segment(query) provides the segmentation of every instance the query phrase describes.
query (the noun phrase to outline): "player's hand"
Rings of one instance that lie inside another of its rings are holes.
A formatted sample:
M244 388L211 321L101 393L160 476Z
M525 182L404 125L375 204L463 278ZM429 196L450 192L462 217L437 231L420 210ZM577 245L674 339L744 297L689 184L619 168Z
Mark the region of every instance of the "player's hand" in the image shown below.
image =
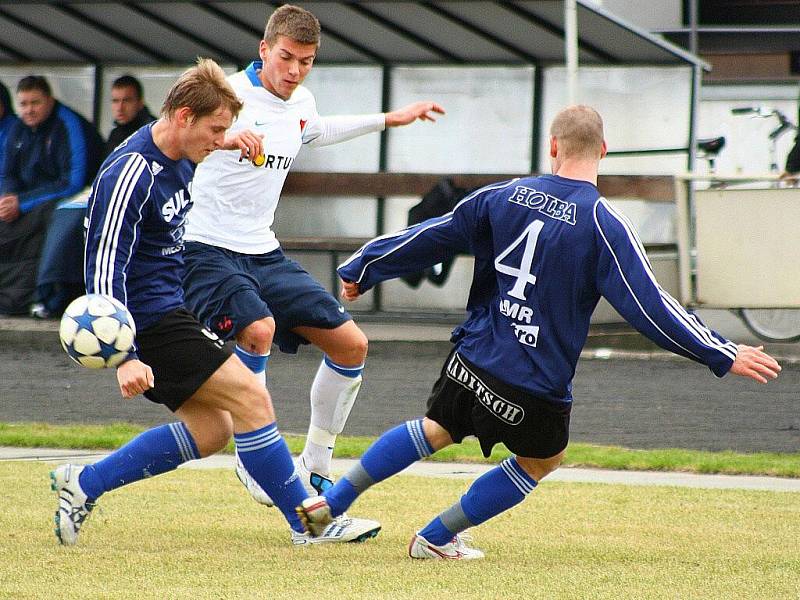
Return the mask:
M10 223L19 218L20 213L18 197L14 194L8 194L0 197L0 220Z
M775 379L781 370L780 366L775 359L763 351L763 346L755 347L739 344L737 355L730 372L740 376L749 377L761 383L767 383L768 379Z
M386 113L385 118L385 123L386 127L393 127L406 125L418 120L436 122L432 113L445 114L445 110L437 103L430 101L420 101L408 105L397 110Z
M126 399L132 398L154 387L154 376L150 366L136 359L125 362L117 368L117 377L122 396Z
M249 130L243 130L232 134L227 134L223 143L222 149L229 150L240 150L240 161L247 159L254 163L259 156L263 158L264 152L263 139L264 135L255 133Z
M342 280L341 297L348 301L353 301L357 299L361 294L358 283L349 281Z

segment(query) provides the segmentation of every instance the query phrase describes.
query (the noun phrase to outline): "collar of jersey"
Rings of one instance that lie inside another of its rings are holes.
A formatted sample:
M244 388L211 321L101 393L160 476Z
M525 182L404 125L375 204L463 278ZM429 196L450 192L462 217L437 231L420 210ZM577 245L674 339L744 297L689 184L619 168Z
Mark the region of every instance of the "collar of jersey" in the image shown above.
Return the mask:
M273 101L282 104L289 102L281 98L272 93L264 86L259 77L258 73L263 67L263 61L258 60L252 62L245 70L246 75L253 86L261 89L266 95L269 98Z
M252 84L256 87L263 87L258 75L257 71L263 68L263 61L258 60L250 63L250 65L246 68L245 72L248 78Z

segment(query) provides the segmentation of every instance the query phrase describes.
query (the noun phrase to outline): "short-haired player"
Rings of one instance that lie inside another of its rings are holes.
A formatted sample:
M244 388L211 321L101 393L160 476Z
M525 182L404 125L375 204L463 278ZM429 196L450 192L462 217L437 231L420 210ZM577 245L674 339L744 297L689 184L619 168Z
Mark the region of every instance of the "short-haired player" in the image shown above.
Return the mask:
M359 494L414 462L470 435L476 436L487 458L495 444L502 443L515 454L477 479L459 500L412 536L408 554L415 559L472 559L484 557L481 551L468 545L460 533L516 506L561 463L568 441L574 371L588 332L590 316L602 295L628 322L663 348L708 366L718 378L729 372L761 382L777 377L781 366L761 349L730 342L706 326L658 285L638 236L627 219L600 195L597 186L599 160L606 155L602 119L594 109L579 104L558 112L549 131L552 175L526 177L489 185L466 196L452 212L366 244L339 268L345 300L353 300L379 282L423 269L458 253L471 253L476 259L466 321L453 332L454 346L429 397L427 415L385 432L366 452L359 462L320 498L309 498L300 510L312 531L347 509Z
M284 5L272 12L258 50L259 60L227 79L245 106L231 131L249 129L264 137L264 154L242 162L237 152L217 152L198 167L193 184L195 206L186 230L186 274L184 285L188 307L221 338L236 340L235 352L249 368L265 382L268 358L273 342L284 352L295 353L299 345L311 343L325 352L311 387L311 417L306 444L298 462L298 471L310 492L329 486L331 458L337 435L342 431L360 389L368 339L337 300L299 265L285 256L271 227L287 173L300 149L343 142L360 135L421 120L433 120L433 115L444 111L434 102L418 102L385 114L320 117L313 94L301 84L313 66L320 41L320 24L314 15L298 6ZM236 473L258 501L269 505L271 501L240 466Z
M149 429L101 461L85 466L64 464L51 473L52 486L59 496L59 507L55 514L57 539L64 545L75 545L80 530L102 493L169 471L190 460L208 456L226 447L232 435L246 471L270 494L289 521L294 543L361 539L376 534L380 526L376 522L349 518L316 539L304 533L294 510L297 501L307 497L282 436L278 432L269 392L218 337L206 329L185 309L181 281L183 270L183 233L186 216L192 206L191 181L196 166L217 150L231 150L242 156L262 151L260 137L248 131L225 135L242 106L217 63L206 59L186 71L170 89L157 122L141 128L110 154L95 179L89 201L85 270L86 292L112 296L127 306L137 326L136 348L116 371L120 390L125 399L140 394L170 409L179 421Z

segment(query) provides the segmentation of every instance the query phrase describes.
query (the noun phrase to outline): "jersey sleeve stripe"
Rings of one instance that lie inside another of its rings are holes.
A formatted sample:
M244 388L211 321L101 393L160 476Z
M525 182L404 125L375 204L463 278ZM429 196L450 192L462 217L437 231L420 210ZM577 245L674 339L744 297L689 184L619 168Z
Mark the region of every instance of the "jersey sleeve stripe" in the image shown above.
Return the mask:
M707 346L717 349L734 360L738 350L733 342L725 342L714 336L712 331L700 323L696 317L692 315L674 298L659 285L652 270L652 266L645 253L644 246L629 219L610 205L605 198L601 198L603 205L607 208L610 214L618 219L626 230L629 239L646 267L648 275L652 282L658 289L663 303L671 308L671 312L690 330L695 332L698 338L705 341ZM727 347L727 352L722 349Z
M644 246L629 219L623 214L610 205L606 199L602 197L601 201L611 216L615 217L621 224L626 231L627 236L645 268L647 274L652 283L658 290L663 303L671 308L673 315L683 323L686 328L694 331L698 338L702 339L707 346L719 349L727 345L735 353L735 345L730 343L726 344L714 337L711 331L699 323L697 319L687 311L670 295L661 287L656 278L649 260L644 249Z
M415 225L392 233L379 236L368 242L345 261L339 265L339 268L347 266L353 261L360 258L366 248L378 241L386 240L394 238L402 238L398 244L372 260L365 264L356 282L361 282L367 269L370 265L390 255L429 229L449 222L452 218L453 214L465 203L472 200L480 194L487 191L505 188L517 181L518 177L514 179L497 184L488 185L472 192L459 201L453 210L439 217L434 218L435 222L431 223L427 226L419 229L410 237L404 237L408 232L417 226Z
M695 335L703 344L715 349L734 359L737 351L735 345L729 342L724 343L713 335L712 331L700 324L696 317L690 314L670 295L659 285L652 270L652 266L646 256L643 245L629 220L610 205L604 197L601 201L610 214L618 220L626 231L627 235L644 266L651 281L658 290L663 303L678 320L683 323L684 327Z
M655 329L660 332L663 336L676 346L702 362L702 358L681 345L660 328L653 319L647 312L631 286L620 265L618 257L601 226L597 214L597 209L602 203L602 198L595 203L594 212L594 218L595 224L614 260L621 278L631 296L642 313Z
M426 226L415 230L413 235L403 238L402 241L379 256L365 263L355 282L360 282L363 278L369 266L378 261L384 259L405 246L426 231L437 226L447 223L452 220L452 213L449 213L442 217L436 218L436 221ZM342 264L343 267L356 257L355 255ZM407 233L411 230L402 230L401 234Z
M131 154L123 168L120 176L117 180L104 216L103 227L98 246L99 250L96 259L94 283L96 292L113 296L113 283L115 271L115 261L125 213L132 195L143 173L147 167L147 161L139 154ZM135 238L131 238L132 245Z
M629 221L611 206L606 199L601 197L595 205L595 223L606 245L613 256L619 272L626 286L642 312L654 327L663 335L678 347L695 356L696 354L679 344L658 327L654 321L646 311L633 290L620 266L616 253L607 238L597 217L598 206L603 206L609 214L619 222L625 231L627 236L649 279L658 291L664 307L683 325L684 329L694 337L703 345L717 350L734 361L736 354L735 346L729 343L725 344L715 338L709 329L699 324L696 318L691 317L687 311L658 284L639 238Z

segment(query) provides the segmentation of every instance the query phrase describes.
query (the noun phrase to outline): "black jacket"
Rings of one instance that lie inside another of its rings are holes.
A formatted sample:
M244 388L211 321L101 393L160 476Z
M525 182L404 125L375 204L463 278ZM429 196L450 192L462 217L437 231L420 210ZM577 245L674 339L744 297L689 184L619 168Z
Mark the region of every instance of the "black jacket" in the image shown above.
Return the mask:
M116 125L110 133L106 143L105 152L106 156L112 152L120 143L126 139L141 127L155 120L157 118L151 114L148 108L144 106L129 123L122 125Z

